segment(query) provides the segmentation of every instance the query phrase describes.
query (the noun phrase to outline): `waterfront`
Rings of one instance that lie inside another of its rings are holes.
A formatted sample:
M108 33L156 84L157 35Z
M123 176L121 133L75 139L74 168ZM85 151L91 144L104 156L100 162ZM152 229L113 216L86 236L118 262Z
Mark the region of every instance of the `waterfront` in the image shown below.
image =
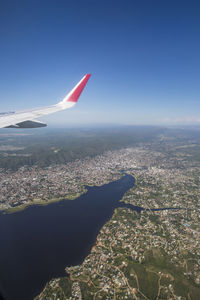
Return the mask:
M87 187L87 192L73 201L69 201L65 200L45 206L33 206L29 207L23 211L11 214L0 214L0 262L1 268L0 281L3 288L3 294L6 299L31 299L39 293L46 283L53 278L66 276L65 267L80 264L89 253L101 228L112 216L115 208L127 205L120 202L126 192L133 187L135 180L131 175L125 175L120 179L101 186Z
M127 191L119 203L115 211L95 235L94 242L83 260L65 269L70 276L53 279L44 284L50 277L55 258L46 266L50 268L47 278L38 286L38 293L45 284L45 287L35 299L39 300L56 299L73 299L77 297L84 299L107 297L112 298L114 292L117 299L126 299L145 296L150 299L155 299L159 295L163 298L189 297L193 299L199 299L200 270L199 223L200 164L197 156L199 144L190 148L193 141L177 138L170 139L162 135L152 144L144 143L137 146L106 152L101 155L76 160L66 164L58 164L45 167L35 165L22 167L15 171L0 169L1 179L0 186L1 192L0 209L7 213L18 211L12 215L24 216L18 210L25 208L24 212L37 210L38 204L47 205L43 210L39 209L40 213L38 228L31 231L27 220L20 227L27 226L27 231L25 249L16 250L16 242L10 240L10 252L17 252L14 258L21 259L21 263L11 262L8 254L2 258L3 263L1 268L2 274L8 259L9 271L7 275L10 281L7 286L8 291L13 283L26 286L30 278L20 279L21 266L24 266L25 258L35 251L36 258L32 259L36 265L35 270L39 273L43 263L37 257L36 244L43 249L43 244L44 226L49 226L53 240L56 229L61 222L61 236L64 231L63 227L71 222L60 221L60 215L57 208L62 202L49 205L50 201L65 199L70 195L74 198L78 198L83 191L83 186L101 186L119 179L122 175L120 169L132 175L136 179L135 187ZM17 230L6 227L5 238L9 239L6 234L11 237L15 232L18 240L20 236L18 226L12 221ZM35 232L38 237L33 239L31 252L26 242L30 243L28 233ZM57 221L52 217L52 225L48 221L49 207L51 207L52 215L57 214ZM37 227L37 216L35 212L28 222ZM53 246L49 243L49 247L45 248L46 253L51 253ZM72 222L69 226L71 233L76 224ZM1 252L6 252L6 247L3 243ZM27 263L28 273L33 271ZM43 252L43 256L47 262L47 256ZM74 214L73 219L79 220ZM138 210L139 214L131 209ZM61 268L63 273L64 262ZM5 230L2 225L1 232ZM45 220L45 225L41 220Z

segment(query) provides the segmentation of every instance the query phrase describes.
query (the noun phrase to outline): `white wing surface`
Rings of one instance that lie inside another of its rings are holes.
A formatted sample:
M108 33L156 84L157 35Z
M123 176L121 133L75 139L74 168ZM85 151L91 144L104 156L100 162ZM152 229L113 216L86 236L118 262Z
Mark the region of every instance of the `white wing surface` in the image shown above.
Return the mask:
M16 112L4 113L0 114L0 128L30 128L43 127L47 126L47 125L37 120L36 119L44 115L47 115L53 113L73 107L76 103L84 88L91 75L92 74L86 74L80 81L67 95L64 99L55 105L47 107L36 109L29 110L21 112Z

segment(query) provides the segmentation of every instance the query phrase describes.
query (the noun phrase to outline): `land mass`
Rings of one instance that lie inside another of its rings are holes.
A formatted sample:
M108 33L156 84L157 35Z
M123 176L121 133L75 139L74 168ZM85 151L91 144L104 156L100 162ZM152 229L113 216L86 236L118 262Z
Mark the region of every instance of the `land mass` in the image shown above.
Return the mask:
M118 208L111 219L103 227L91 252L81 265L66 268L66 277L54 279L48 283L40 295L36 296L36 300L59 299L191 299L199 299L200 289L200 216L200 135L198 129L172 130L155 131L148 140L139 139L130 141L126 145L121 144L96 154L67 162L41 167L37 165L29 166L23 166L16 170L1 170L1 209L7 209L15 203L28 202L38 198L45 202L52 197L61 197L74 193L81 193L82 184L101 185L120 178L122 169L138 179L135 187L127 192L122 200L127 203L147 209L139 214L127 208ZM183 210L174 210L152 211L148 209L161 207L181 207Z

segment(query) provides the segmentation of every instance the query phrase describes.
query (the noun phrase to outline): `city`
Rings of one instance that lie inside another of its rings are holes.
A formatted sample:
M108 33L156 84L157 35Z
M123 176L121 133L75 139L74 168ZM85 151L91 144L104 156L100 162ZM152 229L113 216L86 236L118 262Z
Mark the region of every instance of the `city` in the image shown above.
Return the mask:
M91 252L81 265L66 267L66 278L54 279L48 283L43 291L36 299L105 299L157 299L198 299L200 288L200 231L199 224L200 214L198 202L200 173L200 163L191 159L187 152L187 146L177 142L170 143L168 140L163 142L161 152L159 142L152 144L141 144L135 147L128 147L120 150L108 151L101 155L72 162L62 165L55 165L42 169L34 167L22 167L16 172L9 171L1 173L1 209L8 212L15 212L15 209L24 209L23 205L38 204L44 204L64 198L72 200L85 191L84 185L102 185L122 177L122 171L130 174L136 178L135 186L126 193L122 201L146 209L138 213L126 208L118 208L109 222L104 225ZM169 208L168 210L152 211L152 209ZM159 140L164 140L162 135Z

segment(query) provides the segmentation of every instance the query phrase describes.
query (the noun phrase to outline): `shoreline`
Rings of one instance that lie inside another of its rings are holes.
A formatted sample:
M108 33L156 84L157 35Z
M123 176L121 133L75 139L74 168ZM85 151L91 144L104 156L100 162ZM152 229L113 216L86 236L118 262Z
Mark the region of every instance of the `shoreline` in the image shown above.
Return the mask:
M29 202L12 207L5 209L0 209L0 213L6 214L10 214L19 212L24 210L30 206L38 205L39 206L45 206L49 204L59 202L65 200L74 200L79 197L83 194L87 192L87 187L100 186L101 186L101 184L89 184L83 183L85 184L81 184L81 187L82 191L78 193L72 194L67 194L61 197L53 197L47 200L33 200L30 202ZM103 185L109 183L110 181L107 182L103 184Z
M74 200L79 197L86 192L88 191L84 188L82 192L74 194L67 194L61 197L55 197L51 198L48 200L37 200L29 202L13 207L12 207L5 209L0 209L0 213L1 212L4 214L10 214L22 211L31 206L37 205L38 206L45 206L49 204L59 202L65 200Z

